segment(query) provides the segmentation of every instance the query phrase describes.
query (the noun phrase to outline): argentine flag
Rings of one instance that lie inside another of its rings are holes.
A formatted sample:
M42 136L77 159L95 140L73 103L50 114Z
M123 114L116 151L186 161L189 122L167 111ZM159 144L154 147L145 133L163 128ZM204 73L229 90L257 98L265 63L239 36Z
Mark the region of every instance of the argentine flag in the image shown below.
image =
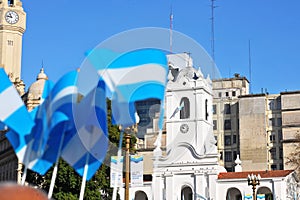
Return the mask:
M136 123L135 114L136 112L134 103L137 101L153 98L163 100L165 93L165 86L167 82L168 67L165 53L160 50L154 49L142 49L118 55L110 54L109 60L104 62L104 63L108 65L104 65L98 64L103 62L101 59L108 53L100 49L96 49L88 55L87 59L94 65L97 70L99 75L104 81L107 87L108 92L106 92L107 96L112 100L112 111L113 123L120 125L124 128L134 125ZM104 56L101 56L101 52L103 52Z
M104 82L100 80L97 87L96 87L83 98L73 109L74 123L75 124L74 129L68 136L68 142L63 149L61 156L69 165L73 167L78 174L82 176L84 175L84 169L86 165L88 168L86 179L87 180L91 179L101 165L106 155L108 144L107 116L105 92L105 86Z
M33 141L32 148L32 152L30 153L29 164L28 168L43 175L47 172L56 160L60 153L61 149L67 142L65 139L65 133L74 127L73 118L73 113L72 111L73 105L77 103L78 93L76 84L77 80L78 71L74 70L63 75L56 83L48 96L44 101L39 107L36 114L35 119L36 124L32 131ZM62 141L62 146L58 144Z
M21 135L25 135L29 133L34 124L34 122L30 116L24 104L15 88L12 84L8 77L3 68L0 68L0 83L1 81L0 88L0 123L2 122L3 123L11 129L17 133Z
M31 155L32 149L32 145L34 141L36 135L33 134L33 129L37 126L36 121L36 117L37 113L40 108L41 104L29 112L30 119L33 123L33 125L27 131L22 134L19 132L13 129L8 131L6 134L7 139L9 140L18 158L19 162L23 163L24 165L28 166L30 159L33 159L34 155ZM48 80L45 80L43 88L43 92L41 98L42 102L47 97L53 86L52 82ZM41 134L43 133L38 133Z

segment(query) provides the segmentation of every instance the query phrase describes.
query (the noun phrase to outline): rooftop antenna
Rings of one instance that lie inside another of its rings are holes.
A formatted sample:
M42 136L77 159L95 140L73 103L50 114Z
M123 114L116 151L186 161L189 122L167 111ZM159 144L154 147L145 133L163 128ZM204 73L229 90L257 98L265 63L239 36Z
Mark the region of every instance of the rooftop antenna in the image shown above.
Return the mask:
M173 31L172 33L173 27L173 14L172 9L172 5L171 3L170 14L170 54L172 54L172 39Z
M252 76L251 61L251 43L249 39L248 43L248 47L249 59L249 78L250 82L249 85L250 95L252 92L252 87L251 89L252 81Z
M216 0L211 0L211 46L212 62L212 77L214 80L215 76L215 49L214 44L215 46L214 30L214 9L218 6L214 6L216 5L214 4Z
M214 4L216 0L211 0L211 51L213 60L215 60L215 50L214 45L215 41L214 34L214 9L218 7L214 5Z

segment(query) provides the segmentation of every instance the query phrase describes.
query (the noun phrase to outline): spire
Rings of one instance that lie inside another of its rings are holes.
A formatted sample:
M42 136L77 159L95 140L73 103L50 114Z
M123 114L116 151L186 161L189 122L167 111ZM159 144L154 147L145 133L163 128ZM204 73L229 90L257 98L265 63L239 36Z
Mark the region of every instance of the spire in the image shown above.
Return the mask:
M235 167L235 172L242 172L241 162L242 164L242 162L239 157L239 154L238 154L236 159L235 162L237 165Z
M46 74L44 72L44 68L42 67L39 74L38 73L37 80L43 79L47 80L48 78Z
M173 38L173 15L172 6L171 4L170 13L170 54L172 54L172 47L173 45L172 46L173 40L172 42Z

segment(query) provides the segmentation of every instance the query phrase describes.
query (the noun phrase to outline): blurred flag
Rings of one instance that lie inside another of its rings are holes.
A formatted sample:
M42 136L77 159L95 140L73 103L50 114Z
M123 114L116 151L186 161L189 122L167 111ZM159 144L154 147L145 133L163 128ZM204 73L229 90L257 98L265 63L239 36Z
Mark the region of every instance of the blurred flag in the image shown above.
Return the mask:
M24 104L15 88L12 84L8 77L3 68L0 68L0 83L1 81L0 88L0 122L4 123L6 125L17 133L21 135L25 135L29 133L30 133L32 127L33 127L34 123Z
M257 194L257 200L265 200L265 194Z
M180 106L177 107L171 116L170 119L174 117L175 117L176 114L180 111L181 111L184 106L184 102L182 102Z
M69 142L68 142L63 150L61 155L64 160L74 168L79 175L83 176L85 167L87 164L88 168L86 179L89 180L94 175L101 165L106 155L107 150L108 146L108 139L106 105L105 90L105 86L103 81L99 81L98 86L82 99L80 103L73 109L74 115L75 130Z
M30 120L33 122L33 126L30 127L26 132L22 133L18 132L19 131L13 129L8 131L6 134L6 136L10 142L18 158L19 162L23 163L24 165L28 166L28 161L29 157L27 156L31 156L32 145L34 141L35 137L35 136L32 131L37 125L35 124L36 120L35 119L40 106L38 106L32 110L28 115L30 116ZM53 86L52 82L48 80L45 80L43 89L42 98L47 98L50 91ZM28 113L27 109L26 112ZM38 133L41 134L43 133Z
M63 136L67 130L68 131L74 127L73 120L73 115L72 111L73 105L77 103L78 94L76 85L78 72L76 69L63 75L54 86L50 93L43 103L39 107L36 114L35 119L36 125L32 131L32 135L34 140L32 146L29 159L29 164L28 168L43 175L47 172L56 160L60 153L60 142L66 143L67 142Z
M168 69L166 56L164 52L154 49L142 49L123 54L118 57L112 57L108 65L102 67L98 65L95 55L98 55L95 49L95 53L91 52L87 59L91 59L98 71L98 73L104 80L108 90L107 94L111 94L113 123L121 125L124 128L128 127L136 123L135 116L135 112L136 112L134 104L137 101L153 98L163 100L164 98Z

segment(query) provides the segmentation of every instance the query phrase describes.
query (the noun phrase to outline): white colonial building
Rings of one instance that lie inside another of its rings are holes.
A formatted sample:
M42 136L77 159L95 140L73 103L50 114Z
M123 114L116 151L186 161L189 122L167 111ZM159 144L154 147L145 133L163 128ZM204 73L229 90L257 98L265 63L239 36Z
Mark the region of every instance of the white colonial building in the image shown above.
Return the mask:
M159 200L196 200L200 199L221 200L227 199L234 200L245 199L252 195L252 187L248 185L247 178L248 174L260 174L261 177L260 184L257 188L256 193L265 195L265 199L297 199L299 187L298 180L293 171L289 170L265 171L252 171L242 172L241 161L237 162L237 168L239 172L226 172L225 168L218 164L218 154L216 144L213 133L213 113L212 104L213 100L212 87L212 82L208 76L204 77L200 70L197 70L193 67L191 57L185 67L176 68L175 65L170 65L169 81L167 87L165 105L166 110L165 117L166 128L165 141L165 151L156 148L153 153L153 170L152 181L145 181L143 186L135 187L130 188L129 199L144 200L148 199ZM124 190L120 189L120 196L122 200L124 196Z

